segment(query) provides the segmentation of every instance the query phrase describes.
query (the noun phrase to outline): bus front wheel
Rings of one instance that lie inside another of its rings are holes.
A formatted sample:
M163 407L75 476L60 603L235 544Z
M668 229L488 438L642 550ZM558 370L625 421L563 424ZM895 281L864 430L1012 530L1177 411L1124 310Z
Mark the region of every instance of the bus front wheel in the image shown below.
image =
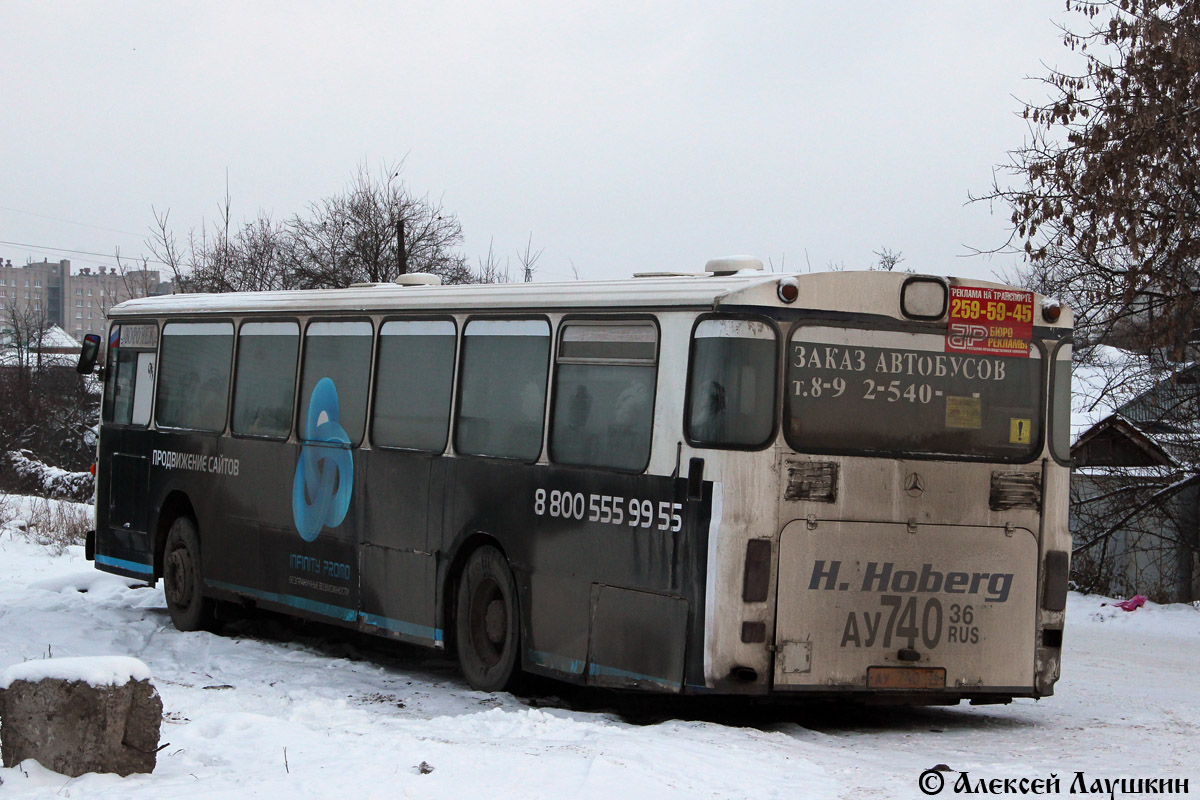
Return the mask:
M208 630L212 628L214 621L212 600L204 596L200 557L200 544L195 524L190 518L181 516L172 523L166 539L163 563L164 591L170 616L175 627L182 631Z
M459 664L470 685L477 690L493 692L511 688L519 669L520 622L515 581L505 558L499 550L490 546L483 546L471 553L459 582L456 609L456 639Z

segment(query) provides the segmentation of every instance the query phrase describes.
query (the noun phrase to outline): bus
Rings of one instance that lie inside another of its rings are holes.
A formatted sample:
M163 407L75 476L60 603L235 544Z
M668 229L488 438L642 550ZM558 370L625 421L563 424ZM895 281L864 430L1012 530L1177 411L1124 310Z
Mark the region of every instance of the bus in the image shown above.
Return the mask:
M98 569L155 583L162 578L170 618L180 630L210 629L235 606L287 613L454 653L468 684L482 691L502 691L525 673L591 686L659 692L940 704L1049 696L1059 675L1070 546L1067 524L1071 314L1049 298L992 282L882 271L779 275L741 256L711 261L700 274L652 273L615 281L445 286L428 274L340 289L147 297L112 307L101 361L104 390L96 469L96 517L86 548Z

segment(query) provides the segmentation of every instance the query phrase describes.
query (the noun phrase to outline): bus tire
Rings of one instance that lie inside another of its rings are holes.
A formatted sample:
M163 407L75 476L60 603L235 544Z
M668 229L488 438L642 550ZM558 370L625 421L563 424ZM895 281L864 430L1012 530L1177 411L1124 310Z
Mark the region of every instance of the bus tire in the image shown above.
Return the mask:
M169 613L174 626L181 631L212 630L215 622L213 600L204 596L200 556L200 545L195 523L188 516L180 516L174 520L169 530L164 547L163 563L164 590Z
M485 545L471 553L459 581L455 614L457 653L461 670L473 689L494 692L512 688L519 671L520 619L515 580L504 556L497 548Z

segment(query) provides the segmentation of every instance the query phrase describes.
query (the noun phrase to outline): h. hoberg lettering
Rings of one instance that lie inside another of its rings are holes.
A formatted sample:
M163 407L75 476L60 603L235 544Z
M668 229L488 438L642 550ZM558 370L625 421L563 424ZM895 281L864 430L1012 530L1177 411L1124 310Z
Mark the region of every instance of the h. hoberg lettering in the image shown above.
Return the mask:
M935 569L931 563L923 563L919 570L897 569L895 562L868 561L864 566L860 586L854 587L848 582L838 580L842 565L841 561L815 560L808 588L812 590L849 591L852 587L864 592L921 593L935 593L980 595L984 601L1000 603L1007 602L1015 573L957 572L943 572Z

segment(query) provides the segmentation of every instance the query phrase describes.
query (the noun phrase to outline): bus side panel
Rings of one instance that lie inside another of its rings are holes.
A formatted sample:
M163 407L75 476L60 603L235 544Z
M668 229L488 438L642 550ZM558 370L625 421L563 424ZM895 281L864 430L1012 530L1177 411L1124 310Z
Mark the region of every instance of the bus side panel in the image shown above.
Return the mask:
M199 531L205 584L216 591L251 599L293 613L349 623L357 621L358 595L358 564L357 543L360 520L353 501L343 519L333 529L324 525L311 543L299 534L294 517L296 469L301 448L288 443L221 437L199 433L160 432L152 434L149 495L154 522L174 491L185 496L193 511Z
M622 688L655 688L677 693L682 688L680 679L684 670L688 602L680 597L618 588L593 583L591 633L589 647L589 684Z
M609 471L515 465L496 461L458 458L448 501L447 551L474 532L495 536L508 559L520 588L526 636L523 663L528 670L591 683L598 674L625 674L626 684L678 690L685 683L703 685L703 615L709 503L686 501L686 480L659 476L622 474ZM592 604L599 587L630 590L641 594ZM622 636L634 622L655 633L618 644L605 637ZM676 647L682 655L677 664L649 652ZM648 674L647 665L675 674ZM622 663L601 663L600 658L615 658Z
M362 528L361 563L361 612L363 624L374 632L428 645L441 646L444 632L436 623L435 580L436 563L429 540L431 530L440 525L446 459L425 454L380 450L356 452L363 465L356 489L362 488L362 494L358 501L366 521Z

